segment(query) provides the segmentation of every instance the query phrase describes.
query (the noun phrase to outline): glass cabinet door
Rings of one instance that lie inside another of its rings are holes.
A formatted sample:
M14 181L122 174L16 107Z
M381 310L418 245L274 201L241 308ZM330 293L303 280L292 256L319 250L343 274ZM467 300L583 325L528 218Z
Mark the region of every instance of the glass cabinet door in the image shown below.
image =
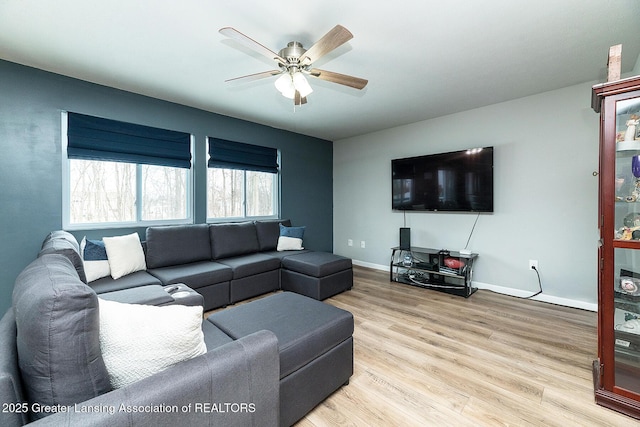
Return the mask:
M639 378L640 368L640 251L630 249L616 248L614 253L616 277L614 281L614 304L613 321L614 353L615 385L632 392L640 394L640 382Z
M608 335L613 338L614 381L615 386L640 395L640 319L640 135L640 97L616 101L615 120L616 140L615 175L614 179L615 195L613 218L614 227L613 293L613 319L608 319L613 328Z

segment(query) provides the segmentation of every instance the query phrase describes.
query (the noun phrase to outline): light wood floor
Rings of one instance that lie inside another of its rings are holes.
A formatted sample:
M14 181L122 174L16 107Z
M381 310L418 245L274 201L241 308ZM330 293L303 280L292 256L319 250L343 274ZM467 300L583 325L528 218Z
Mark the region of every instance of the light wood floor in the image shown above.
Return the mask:
M480 290L467 299L430 290L389 282L388 273L355 266L353 289L325 301L354 313L355 318L354 347L354 373L349 384L337 391L298 423L297 427L345 426L639 426L638 421L594 404L591 365L597 354L596 313L506 296Z

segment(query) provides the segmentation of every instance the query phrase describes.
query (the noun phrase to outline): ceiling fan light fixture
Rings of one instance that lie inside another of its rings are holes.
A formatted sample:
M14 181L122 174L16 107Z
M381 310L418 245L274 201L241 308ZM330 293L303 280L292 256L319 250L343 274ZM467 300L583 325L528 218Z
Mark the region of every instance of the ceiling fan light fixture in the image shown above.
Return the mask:
M262 72L227 80L228 81L244 80L249 81L280 75L274 84L278 91L285 97L294 100L294 105L301 105L306 103L307 97L313 90L304 74L330 82L339 84L357 89L362 89L368 84L367 80L343 74L311 68L313 63L353 38L352 33L341 25L337 25L308 49L304 49L303 45L296 41L289 42L286 47L282 49L278 54L232 27L222 27L219 32L260 54L276 62L278 69Z
M285 97L290 99L294 98L296 89L293 82L291 75L287 73L285 73L276 80L274 84L277 90Z
M300 94L304 98L308 96L309 94L313 92L312 88L305 77L301 72L295 72L292 76L292 81L295 88Z

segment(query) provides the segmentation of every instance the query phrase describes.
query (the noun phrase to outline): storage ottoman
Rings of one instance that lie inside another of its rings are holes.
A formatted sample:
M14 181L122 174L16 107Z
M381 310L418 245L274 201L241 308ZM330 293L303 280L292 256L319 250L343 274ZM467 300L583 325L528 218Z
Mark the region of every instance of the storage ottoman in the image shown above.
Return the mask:
M354 328L353 316L350 312L294 293L282 292L254 301L217 312L208 317L208 321L212 323L232 338L237 339L264 329L274 332L278 340L280 363L280 425L289 426L296 422L337 389L346 384L353 373L353 341L352 336Z
M352 288L353 282L352 259L330 253L324 252L307 252L286 257L282 260L281 281L281 289L298 293L318 300L322 300Z

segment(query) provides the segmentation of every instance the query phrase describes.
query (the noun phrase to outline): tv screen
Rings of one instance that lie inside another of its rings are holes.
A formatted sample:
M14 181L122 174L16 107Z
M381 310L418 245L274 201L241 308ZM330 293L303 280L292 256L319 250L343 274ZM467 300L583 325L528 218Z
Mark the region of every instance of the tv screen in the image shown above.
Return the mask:
M493 212L493 146L459 151L392 160L392 209L397 210L466 212Z

